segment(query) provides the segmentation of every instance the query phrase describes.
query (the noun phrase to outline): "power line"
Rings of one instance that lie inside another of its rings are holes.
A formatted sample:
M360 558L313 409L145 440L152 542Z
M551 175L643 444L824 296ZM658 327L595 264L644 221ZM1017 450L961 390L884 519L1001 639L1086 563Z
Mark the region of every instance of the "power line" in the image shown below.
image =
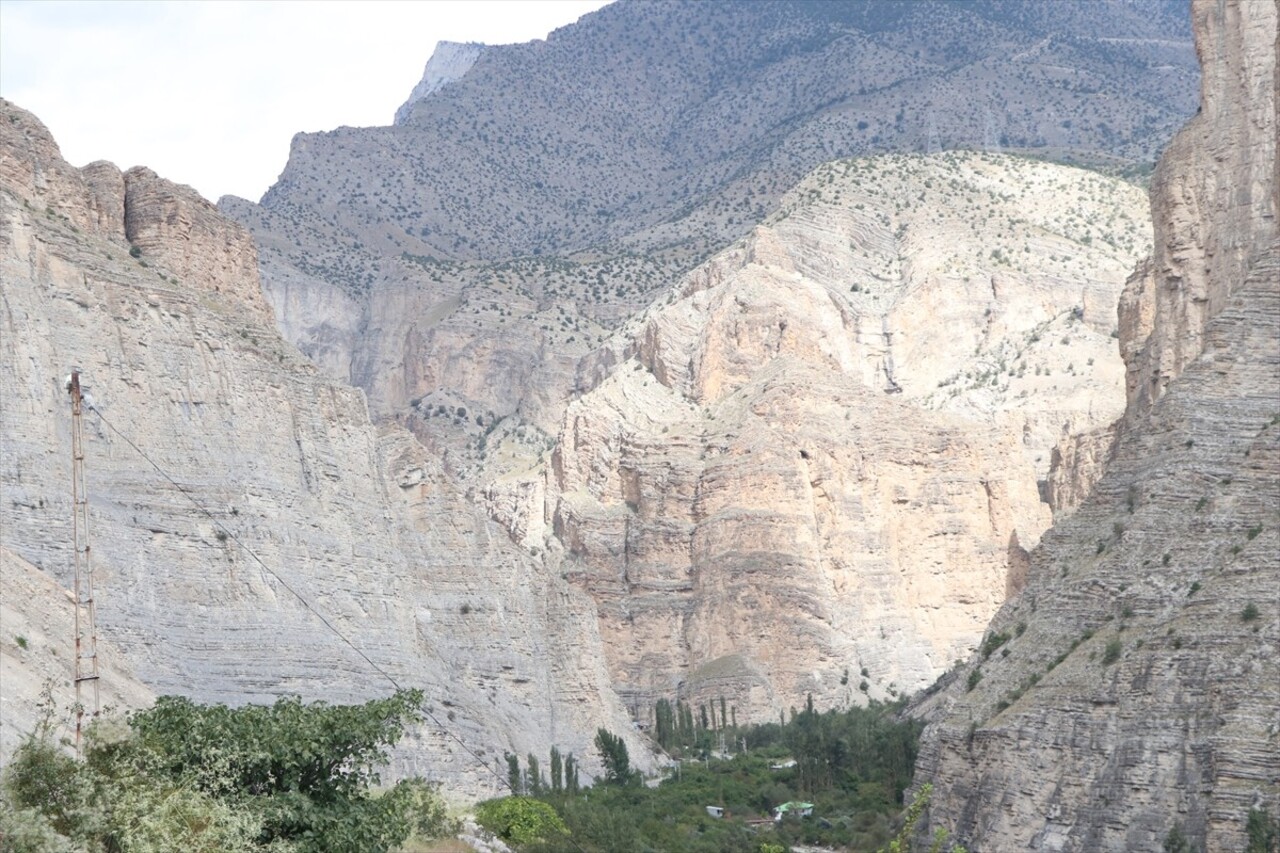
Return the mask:
M290 593L327 628L388 682L398 691L403 690L399 682L382 667L375 662L338 629L300 593L284 580L215 516L190 492L172 477L130 438L118 428L95 406L86 400L83 404L96 415L103 423L124 441L227 536ZM502 775L495 770L477 753L438 719L424 704L420 709L436 726L468 753L515 796L519 794ZM570 841L582 852L581 846L570 836Z

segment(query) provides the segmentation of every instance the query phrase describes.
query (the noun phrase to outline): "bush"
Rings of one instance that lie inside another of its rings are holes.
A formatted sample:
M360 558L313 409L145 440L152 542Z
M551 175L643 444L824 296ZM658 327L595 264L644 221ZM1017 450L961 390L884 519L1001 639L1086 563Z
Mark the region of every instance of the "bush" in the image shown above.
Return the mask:
M1109 641L1105 647L1104 654L1102 660L1104 666L1112 664L1116 662L1120 659L1122 650L1122 642L1117 638Z
M991 654L1010 639L1010 635L1006 632L1001 632L990 635L986 638L981 648L981 652L984 658L989 658Z
M284 853L384 853L400 845L415 826L412 813L429 799L422 783L404 782L378 797L369 790L379 781L373 768L386 760L385 748L398 740L408 722L418 717L421 693L403 690L391 698L349 707L282 699L272 706L201 706L180 697L161 697L153 708L122 718L99 719L86 733L84 760L77 760L52 741L50 725L44 724L20 746L3 775L3 838L30 837L30 844L15 849L39 851L50 832L57 841L51 849L107 850L134 853L232 853L267 848ZM443 806L417 822L443 816Z
M1251 808L1249 814L1246 825L1247 844L1246 853L1280 853L1280 819L1272 819L1265 809Z
M1162 847L1163 853L1191 853L1192 849L1188 840L1179 827L1175 826L1169 831L1164 840Z
M1258 619L1260 614L1258 608L1254 603L1251 602L1245 606L1241 612L1240 617L1243 622L1250 622Z
M519 796L512 796L481 802L476 809L476 820L484 828L505 841L520 845L543 843L569 834L568 828L552 806L534 798Z

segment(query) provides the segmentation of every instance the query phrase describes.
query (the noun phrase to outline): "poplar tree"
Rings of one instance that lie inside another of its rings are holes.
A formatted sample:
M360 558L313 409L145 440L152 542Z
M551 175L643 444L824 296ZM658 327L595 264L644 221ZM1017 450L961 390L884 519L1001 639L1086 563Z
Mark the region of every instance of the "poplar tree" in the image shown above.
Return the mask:
M551 789L553 793L560 793L563 789L563 764L562 757L557 747L553 745L550 752L550 779Z

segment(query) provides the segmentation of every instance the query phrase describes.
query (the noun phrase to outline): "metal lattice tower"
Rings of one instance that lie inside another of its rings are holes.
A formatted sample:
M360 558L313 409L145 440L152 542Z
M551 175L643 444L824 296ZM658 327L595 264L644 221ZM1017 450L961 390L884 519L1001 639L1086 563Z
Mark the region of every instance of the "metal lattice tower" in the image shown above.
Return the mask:
M84 476L84 452L82 418L83 399L81 391L79 371L72 371L68 385L72 407L72 439L73 473L72 479L74 527L75 677L76 749L81 751L83 721L87 708L91 708L91 715L96 718L100 712L99 680L93 574L89 541L88 500ZM83 685L88 682L91 696L90 703L86 704Z

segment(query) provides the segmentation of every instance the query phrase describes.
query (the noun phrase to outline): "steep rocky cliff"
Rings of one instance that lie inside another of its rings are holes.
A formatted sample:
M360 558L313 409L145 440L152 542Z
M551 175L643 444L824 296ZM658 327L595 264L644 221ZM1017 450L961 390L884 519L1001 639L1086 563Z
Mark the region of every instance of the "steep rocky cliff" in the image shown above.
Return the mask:
M1060 438L1110 422L1122 411L1123 367L1113 344L1114 306L1127 271L1150 246L1141 190L1095 173L998 155L952 153L839 161L819 168L784 198L778 213L739 244L703 265L584 363L579 379L583 394L568 407L547 468L505 472L484 487L488 508L523 544L547 551L547 563L593 593L617 687L643 709L657 697L730 698L742 719L768 720L812 694L821 707L880 699L924 687L975 646L991 614L1023 580L1025 555L1051 521L1042 493L1052 451Z
M467 500L434 459L402 429L372 425L362 392L326 378L278 336L257 284L255 250L247 234L189 189L168 183L143 168L121 172L102 162L79 171L66 164L38 119L0 101L0 271L3 283L0 343L1 534L3 546L63 586L70 584L69 408L61 377L78 365L95 409L86 415L86 460L101 635L139 679L157 693L182 693L204 701L262 701L286 693L343 702L385 693L391 688L283 586L287 584L403 685L423 687L439 719L491 761L504 749L545 754L553 742L586 756L595 726L631 731L603 666L592 601L522 553ZM442 731L426 727L399 752L396 766L446 780L458 792L492 791L492 777ZM5 558L4 603L29 614L54 602L24 596L43 587L12 574ZM134 441L166 474L153 469L129 444ZM145 698L121 688L123 702ZM24 724L5 713L5 727Z
M1054 526L1031 556L1026 589L1002 608L988 631L987 651L970 659L941 690L917 705L930 718L916 778L935 784L930 823L951 829L973 850L1157 850L1174 827L1206 851L1241 851L1250 808L1280 813L1280 386L1280 187L1276 173L1278 11L1272 0L1194 0L1192 21L1204 70L1201 114L1187 125L1163 157L1151 192L1156 252L1132 280L1121 306L1121 349L1129 366L1129 403L1105 474L1075 514Z

